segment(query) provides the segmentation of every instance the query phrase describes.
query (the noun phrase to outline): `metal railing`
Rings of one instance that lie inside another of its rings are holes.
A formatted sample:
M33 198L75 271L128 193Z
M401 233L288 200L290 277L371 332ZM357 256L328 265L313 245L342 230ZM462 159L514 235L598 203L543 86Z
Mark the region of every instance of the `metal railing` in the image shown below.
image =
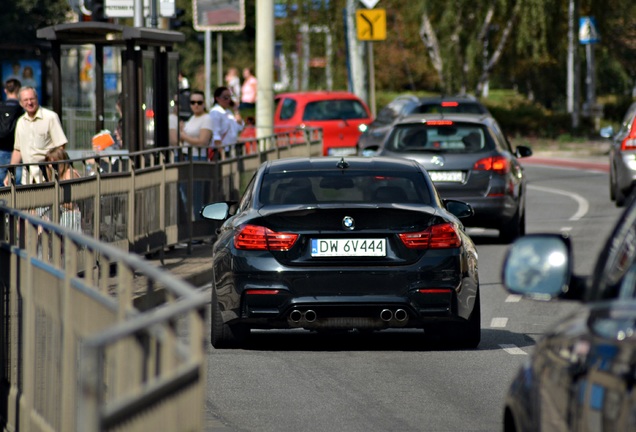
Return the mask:
M169 148L70 161L85 175L71 180L51 179L40 184L0 187L0 235L0 293L4 302L0 312L0 423L4 430L51 431L94 431L203 430L206 374L205 312L209 299L185 283L127 251L142 252L162 251L169 245L214 235L215 225L197 219L194 196L201 193L202 201L235 200L263 161L285 157L322 154L322 132L305 130L305 139L299 142L296 134L270 137L234 145L215 162L193 160L191 151ZM158 306L143 307L160 289L166 300ZM77 215L82 222L76 231L61 224Z
M322 154L322 131L318 129L307 129L299 136L298 132L283 133L268 137L238 143L221 150L214 162L193 158L192 148L169 147L122 154L105 153L101 155L89 155L71 160L82 176L68 180L52 179L35 184L0 187L0 198L13 208L32 211L51 221L63 223L68 218L82 219L75 224L87 235L125 250L141 254L161 252L167 247L182 243L190 243L194 240L207 239L214 235L217 226L200 218L198 212L205 203L224 200L237 200L249 180L264 161L297 156L318 156ZM27 168L35 164L23 164L23 176L28 175ZM70 207L75 211L74 215L65 210Z

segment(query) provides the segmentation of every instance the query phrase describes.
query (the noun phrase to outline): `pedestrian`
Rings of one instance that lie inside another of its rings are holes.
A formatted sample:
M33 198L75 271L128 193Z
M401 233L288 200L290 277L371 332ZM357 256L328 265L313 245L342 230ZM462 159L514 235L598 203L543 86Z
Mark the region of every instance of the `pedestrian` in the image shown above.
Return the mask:
M181 90L185 90L190 88L189 80L188 79L183 71L179 71L178 76L178 88Z
M195 90L190 93L190 105L193 113L187 121L180 128L180 136L184 152L187 153L187 146L197 147L193 149L193 156L194 160L207 160L207 151L211 144L213 127L211 118L208 114L205 104L205 93L201 91Z
M225 79L227 87L229 88L232 96L232 100L237 107L239 106L241 99L241 84L237 68L232 67L228 69Z
M243 69L243 76L244 80L243 84L241 88L241 102L239 108L241 110L254 110L257 96L257 80L253 73L251 68L247 67Z
M207 111L205 104L205 93L198 90L193 90L190 94L190 106L193 113L184 125L181 121L180 130L180 137L185 157L187 157L187 147L192 146L192 159L195 161L207 161L212 139L212 120ZM202 220L200 210L210 197L210 190L209 183L198 180L193 180L193 192L192 203L190 207L192 220ZM185 185L181 186L180 191L183 202L187 207L187 197Z
M47 163L46 166L47 177L49 181L54 181L56 174L58 181L80 178L80 174L72 166L68 161L70 157L63 147L55 147L47 152L44 158L44 162L59 162L57 163ZM82 219L81 213L78 205L72 202L60 203L60 225L75 231L82 231L81 223Z
M239 113L234 111L235 107L231 97L231 90L227 87L218 87L214 93L214 106L210 112L210 116L212 120L213 138L213 142L212 146L216 153L222 148L228 153L230 146L236 144L240 132L243 128L243 122Z
M58 147L64 148L68 142L62 127L59 117L55 112L39 105L37 90L32 87L22 87L19 92L19 101L25 112L18 120L16 126L14 148L11 158L11 164L25 163L30 164L42 162L48 150ZM39 166L33 165L23 170L21 184L39 183L42 179L42 174ZM4 178L5 187L9 185L9 175Z
M6 101L0 103L0 179L4 180L8 172L8 168L1 166L11 164L11 157L14 149L15 133L15 129L18 118L24 113L18 99L18 95L21 85L19 79L11 78L6 81L4 87L4 92L6 97ZM17 185L21 182L21 174L22 168L18 167L15 173Z

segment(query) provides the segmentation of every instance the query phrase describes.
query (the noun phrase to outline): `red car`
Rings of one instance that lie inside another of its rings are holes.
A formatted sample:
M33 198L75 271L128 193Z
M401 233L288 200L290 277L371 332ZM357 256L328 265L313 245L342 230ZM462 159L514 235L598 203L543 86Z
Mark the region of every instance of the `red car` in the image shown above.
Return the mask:
M278 94L275 98L274 129L275 133L288 132L308 127L323 129L323 155L340 156L353 155L357 153L356 144L361 134L373 119L368 106L358 97L353 93L342 91L310 91ZM250 131L246 131L240 136L244 138L250 138ZM252 128L251 135L255 135Z

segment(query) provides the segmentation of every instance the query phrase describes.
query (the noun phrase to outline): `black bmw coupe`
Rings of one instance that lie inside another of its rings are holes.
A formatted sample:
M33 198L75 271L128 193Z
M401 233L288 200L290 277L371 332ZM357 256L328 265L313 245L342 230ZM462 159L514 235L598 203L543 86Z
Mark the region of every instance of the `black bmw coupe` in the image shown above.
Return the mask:
M220 202L206 205L201 212L204 218L222 222L213 249L211 343L218 348L238 346L245 341L251 329L378 330L393 328L423 329L458 347L475 348L480 343L480 304L477 251L459 219L473 215L472 207L460 201L441 199L426 171L416 162L398 158L321 157L284 159L264 163L251 180L239 202Z

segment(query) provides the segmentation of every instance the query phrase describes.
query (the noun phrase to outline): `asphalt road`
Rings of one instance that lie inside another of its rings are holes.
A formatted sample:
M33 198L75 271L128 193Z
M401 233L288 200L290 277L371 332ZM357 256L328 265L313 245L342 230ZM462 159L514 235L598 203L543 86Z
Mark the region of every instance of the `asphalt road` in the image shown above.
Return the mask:
M507 247L496 242L496 231L469 230L478 246L482 305L482 343L475 351L449 350L426 342L417 331L396 331L371 334L318 335L303 331L263 331L256 333L250 346L240 350L216 350L209 345L206 411L207 431L275 431L279 432L344 431L496 431L502 429L502 409L505 392L517 369L533 350L534 343L552 323L578 306L572 302L546 303L523 299L508 294L500 285L501 264ZM575 247L575 269L582 274L590 274L597 255L620 212L609 200L607 172L594 168L562 168L528 164L526 170L530 180L527 201L527 232L569 232Z

